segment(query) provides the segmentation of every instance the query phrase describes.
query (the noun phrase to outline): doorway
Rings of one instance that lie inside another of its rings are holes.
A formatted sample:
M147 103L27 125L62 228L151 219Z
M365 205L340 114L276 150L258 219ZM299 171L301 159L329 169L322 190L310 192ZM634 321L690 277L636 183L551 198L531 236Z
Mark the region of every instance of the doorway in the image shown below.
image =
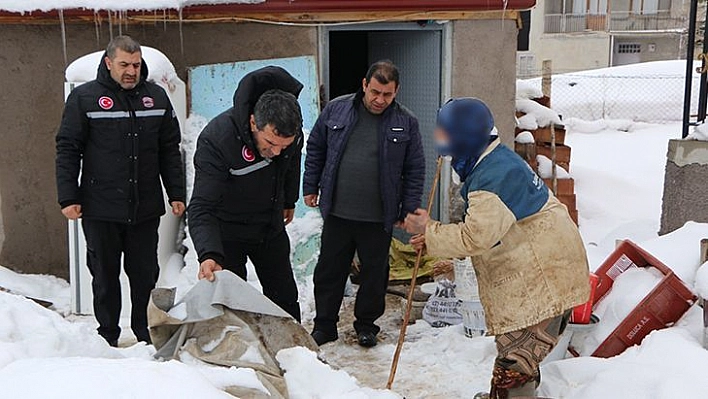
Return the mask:
M437 155L432 137L437 111L441 105L444 79L443 50L445 34L444 25L433 25L423 26L417 23L403 23L399 24L375 24L352 27L329 27L323 33L323 67L324 101L358 90L370 64L380 59L389 59L397 65L401 72L401 84L397 100L408 108L417 116L422 137L426 160L426 179L422 207L427 206L428 195L434 179ZM439 190L431 213L432 217L439 220L441 214L440 199L448 197Z

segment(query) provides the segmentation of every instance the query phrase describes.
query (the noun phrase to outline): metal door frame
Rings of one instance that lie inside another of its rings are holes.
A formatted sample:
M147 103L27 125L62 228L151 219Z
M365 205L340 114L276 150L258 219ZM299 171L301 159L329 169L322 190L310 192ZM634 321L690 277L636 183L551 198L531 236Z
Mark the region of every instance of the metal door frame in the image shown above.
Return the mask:
M441 80L440 84L441 90L440 96L441 102L440 106L452 96L452 23L447 21L442 23L433 22L422 26L416 22L374 23L369 23L346 25L318 26L318 52L319 78L325 89L325 94L329 99L329 89L328 85L329 79L329 33L333 31L441 31ZM438 191L436 196L439 206L440 220L445 223L449 221L449 190L451 182L451 170L450 163L447 158L443 164Z

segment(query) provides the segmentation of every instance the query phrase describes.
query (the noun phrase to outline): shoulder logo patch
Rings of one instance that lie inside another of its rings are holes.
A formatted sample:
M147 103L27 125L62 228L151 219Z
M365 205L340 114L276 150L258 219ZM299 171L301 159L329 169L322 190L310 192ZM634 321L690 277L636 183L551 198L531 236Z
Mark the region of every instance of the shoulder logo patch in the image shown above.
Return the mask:
M142 100L143 106L146 108L153 108L155 104L154 105L154 100L152 97L146 96L142 98Z
M249 162L253 162L255 159L255 155L253 151L245 145L244 145L242 149L242 156L245 161Z
M98 99L98 104L102 109L106 110L110 110L114 106L114 102L110 97L106 96L103 96Z

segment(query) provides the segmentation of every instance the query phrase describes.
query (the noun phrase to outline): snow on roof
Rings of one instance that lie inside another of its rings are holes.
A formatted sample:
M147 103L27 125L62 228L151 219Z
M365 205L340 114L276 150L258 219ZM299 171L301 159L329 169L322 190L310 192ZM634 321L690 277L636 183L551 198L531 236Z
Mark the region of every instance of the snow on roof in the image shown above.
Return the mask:
M79 9L102 10L118 11L137 10L149 10L180 9L188 6L226 4L254 4L263 2L266 0L148 0L150 1L142 0L0 0L0 10L4 11L21 13L37 11L45 12L62 9Z

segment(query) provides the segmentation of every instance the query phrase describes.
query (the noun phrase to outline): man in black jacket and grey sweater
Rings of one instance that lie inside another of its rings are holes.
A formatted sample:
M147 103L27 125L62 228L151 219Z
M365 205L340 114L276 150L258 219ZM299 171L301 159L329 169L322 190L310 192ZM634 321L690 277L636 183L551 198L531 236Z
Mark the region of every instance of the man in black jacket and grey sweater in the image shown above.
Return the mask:
M213 280L215 271L228 269L245 280L247 257L253 263L266 296L299 321L300 317L297 288L290 263L290 242L284 227L293 220L295 204L299 194L301 153L303 144L301 111L296 98L304 86L283 69L278 67L266 67L250 73L241 80L234 96L233 107L213 119L200 134L194 159L196 175L193 192L188 211L189 230L200 261L199 279Z
M166 212L161 180L165 186L174 215L181 216L185 209L185 190L183 166L179 146L181 136L178 122L168 96L162 88L146 80L148 75L147 67L141 57L140 45L130 37L120 36L111 41L99 65L97 79L75 88L67 100L61 125L56 138L57 146L56 171L59 201L64 215L71 220L81 218L87 246L87 263L93 278L94 313L99 323L98 333L112 346L116 346L120 334L121 290L119 279L122 255L131 290L131 327L138 340L150 342L147 326L147 306L150 293L156 283L159 271L157 252L159 218Z

